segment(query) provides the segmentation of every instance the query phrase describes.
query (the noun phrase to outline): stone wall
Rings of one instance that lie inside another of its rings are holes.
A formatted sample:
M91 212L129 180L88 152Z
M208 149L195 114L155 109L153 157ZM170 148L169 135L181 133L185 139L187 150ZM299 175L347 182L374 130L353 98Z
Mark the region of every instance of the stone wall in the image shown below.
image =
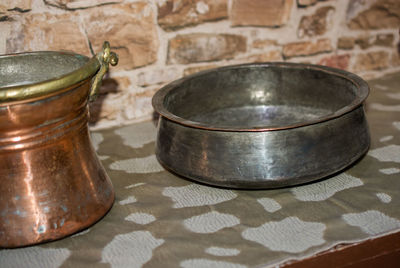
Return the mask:
M321 64L349 70L367 78L379 76L385 73L400 70L399 46L400 6L399 0L242 0L47 0L1 0L0 5L0 54L34 50L70 50L91 56L90 47L96 52L100 51L103 40L108 40L120 57L119 65L113 68L105 81L98 100L91 104L91 121L94 128L104 127L148 119L152 116L151 98L157 89L166 83L200 70L230 64L267 61L285 61Z

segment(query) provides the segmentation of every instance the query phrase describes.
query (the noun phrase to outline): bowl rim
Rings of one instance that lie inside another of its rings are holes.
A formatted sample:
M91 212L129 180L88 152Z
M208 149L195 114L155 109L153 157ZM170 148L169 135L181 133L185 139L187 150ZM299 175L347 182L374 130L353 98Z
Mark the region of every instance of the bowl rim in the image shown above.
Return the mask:
M320 65L299 63L279 62L264 62L262 63L250 63L225 66L206 70L195 73L174 81L159 89L152 98L152 105L155 111L161 116L171 121L184 126L206 130L215 131L244 132L258 132L284 130L302 127L320 123L340 117L362 106L369 94L370 90L368 83L364 79L353 73L339 69ZM352 102L335 111L334 113L316 118L317 119L307 120L303 122L274 127L264 127L260 126L254 127L221 127L200 122L189 120L176 115L167 110L164 104L165 97L175 88L186 81L215 72L231 69L248 68L258 68L261 67L274 67L315 70L343 78L351 82L357 89L355 97Z
M12 103L16 103L40 99L57 94L58 92L68 88L73 85L83 81L93 76L100 69L100 63L96 57L89 58L87 56L68 51L34 51L32 52L25 52L0 55L0 60L4 58L21 57L32 55L62 55L74 57L79 57L85 60L84 64L80 67L70 72L57 77L37 82L20 85L0 87L0 106L9 105Z

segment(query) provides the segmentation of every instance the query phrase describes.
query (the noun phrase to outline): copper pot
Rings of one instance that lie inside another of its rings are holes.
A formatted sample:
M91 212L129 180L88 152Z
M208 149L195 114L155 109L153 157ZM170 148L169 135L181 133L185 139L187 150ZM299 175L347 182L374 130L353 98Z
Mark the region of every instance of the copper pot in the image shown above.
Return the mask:
M9 248L30 245L61 238L88 227L104 216L111 207L114 200L114 194L111 182L92 147L88 130L88 97L94 98L109 64L116 65L118 60L116 53L110 52L109 42L104 42L103 51L91 59L81 55L64 52L34 52L0 56L0 232L0 246Z

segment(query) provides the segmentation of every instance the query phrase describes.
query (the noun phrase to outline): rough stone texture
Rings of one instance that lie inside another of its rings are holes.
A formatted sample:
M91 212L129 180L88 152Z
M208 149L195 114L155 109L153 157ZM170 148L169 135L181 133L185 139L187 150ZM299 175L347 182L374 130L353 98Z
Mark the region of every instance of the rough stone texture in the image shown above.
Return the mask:
M126 92L130 85L130 81L128 77L118 77L114 78L107 78L103 79L101 89L100 87L99 94L95 101L90 103L90 117L89 122L93 123L97 122L102 119L107 119L111 120L116 118L120 111L122 103L119 105L114 106L117 102L125 90Z
M120 61L116 69L123 69L127 70L150 64L156 61L159 42L154 20L155 15L150 5L144 2L136 2L127 4L108 6L104 6L87 10L87 15L84 20L84 27L95 51L100 51L104 40L108 40L114 50L119 56Z
M186 68L184 71L184 76L185 76L199 72L205 70L220 67L217 65L205 65L201 66L197 66Z
M372 52L359 54L357 56L355 64L352 68L356 71L361 71L380 70L386 68L389 64L389 54L385 51L376 51Z
M396 52L394 52L394 54L393 52L390 60L390 64L393 66L400 66L400 55Z
M67 10L72 10L89 8L104 5L113 4L117 3L122 2L122 0L118 1L119 0L44 0L44 3L47 5Z
M280 50L273 50L258 54L252 54L240 60L247 63L254 62L264 62L277 61L281 61L282 59L282 54Z
M146 91L134 92L130 90L99 96L95 103L91 103L90 108L90 122L93 126L94 123L102 125L110 125L113 121L117 120L120 122L126 120L130 120L139 118L146 119L150 119L150 115L154 112L151 105L151 100L156 91L160 87L152 88L148 87Z
M307 56L332 51L333 47L332 49L331 43L329 39L320 39L315 42L306 41L304 42L296 42L287 44L283 46L283 56L286 58L302 56Z
M317 9L315 13L309 16L302 16L297 32L299 37L301 38L305 36L311 36L323 35L331 27L332 23L332 15L334 14L335 8L331 6L325 6Z
M400 66L400 42L399 40L395 47L396 48L395 51L392 52L391 61L391 65L396 67L399 66ZM399 29L399 33L400 35L400 31Z
M237 53L246 51L246 38L238 35L224 34L195 34L179 35L169 41L168 64L176 63L185 64L199 62L213 61L233 58Z
M23 21L22 17L21 19L17 21L11 20L13 21L1 22L0 25L0 29L4 35L2 34L0 35L0 39L2 51L1 53L10 53L21 52L25 50L24 47Z
M5 14L7 11L7 9L6 8L2 8L0 5L0 22L4 22L11 21L13 20L11 16L9 14L5 15Z
M275 40L267 39L257 39L253 41L252 46L254 48L261 49L266 48L272 46L277 46L278 44L279 43Z
M32 0L2 0L0 3L0 13L3 12L9 11L26 12L32 9Z
M373 38L372 36L365 35L367 36L360 36L355 39L355 44L356 44L362 49L366 49L372 46Z
M168 31L208 21L213 21L227 18L228 14L227 0L167 0L158 6L158 23L163 29Z
M349 2L347 13L347 24L350 29L373 29L394 28L398 28L400 24L400 1L396 0L385 0L369 1L355 0Z
M341 49L353 49L356 43L361 49L366 49L374 45L379 46L393 47L394 35L392 34L379 34L375 36L371 35L366 35L355 37L342 37L338 39L338 48Z
M334 55L325 57L321 59L318 63L318 64L336 68L347 70L349 65L350 55L348 54L344 54L346 55Z
M381 46L391 47L393 46L394 36L393 34L378 34L376 37L374 44L374 45Z
M303 7L307 6L312 5L318 2L318 0L297 0L297 2L298 6Z
M48 13L41 14L30 14L26 16L22 31L19 36L23 41L23 48L13 48L18 51L27 50L67 50L86 55L90 55L88 41L76 21L75 14L70 14L70 13L59 15L55 15Z
M181 74L177 69L178 68L165 68L144 72L139 73L137 77L136 82L138 86L146 86L160 84L170 82L179 78L180 78Z
M396 45L396 49L395 49L397 53L399 53L400 55L400 41L398 41ZM399 29L399 33L400 35L400 31Z
M117 77L108 77L104 78L102 82L102 86L99 91L100 95L104 94L113 93L117 93L127 91L131 84L129 77L124 76L121 76ZM113 68L115 67L110 67Z
M111 95L102 95L98 96L95 102L90 103L89 110L90 117L89 118L89 124L101 123L101 120L115 120L120 112L118 108L125 104L124 98L119 95L109 94Z
M337 47L340 49L353 49L355 45L355 38L351 37L340 37L338 40Z
M2 54L6 53L7 43L7 36L9 35L10 27L8 24L9 23L0 23L0 33L4 33L2 34L0 34L0 54ZM1 14L0 16L1 18Z
M231 21L233 26L280 26L286 24L289 19L293 0L267 0L269 1L261 0L233 0L230 16Z
M152 87L148 87L146 91L130 94L126 99L127 106L126 104L122 110L120 105L118 109L123 112L123 117L129 120L140 118L150 119L150 117L154 111L151 104L152 97L159 88L159 86L151 88Z

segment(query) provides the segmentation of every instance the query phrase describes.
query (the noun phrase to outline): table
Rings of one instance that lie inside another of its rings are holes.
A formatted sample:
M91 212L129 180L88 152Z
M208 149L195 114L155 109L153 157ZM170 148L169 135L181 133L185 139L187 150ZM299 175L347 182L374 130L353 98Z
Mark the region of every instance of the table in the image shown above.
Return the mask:
M10 250L0 250L0 267L234 267L264 267L280 265L290 267L322 267L336 267L348 265L359 265L400 262L400 88L400 73L369 81L372 91L365 108L371 131L371 148L367 155L351 167L329 178L313 183L290 188L254 191L221 189L198 184L165 171L158 163L154 154L154 144L156 132L155 123L151 121L116 128L92 132L94 146L114 185L116 198L113 208L103 219L90 228L65 239L36 246Z

